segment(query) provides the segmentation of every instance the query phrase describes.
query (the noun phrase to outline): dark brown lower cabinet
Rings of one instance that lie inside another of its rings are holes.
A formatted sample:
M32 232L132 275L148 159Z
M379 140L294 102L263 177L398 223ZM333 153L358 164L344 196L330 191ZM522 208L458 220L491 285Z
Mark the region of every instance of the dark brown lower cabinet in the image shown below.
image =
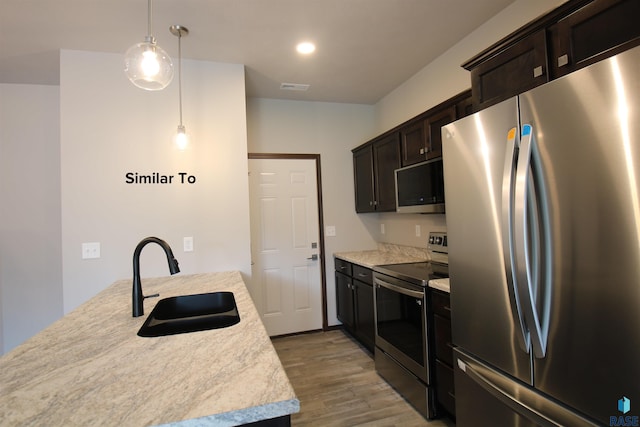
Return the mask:
M335 257L336 279L336 293L337 317L342 322L345 329L349 333L373 354L375 335L374 302L373 297L372 274L371 269L347 262Z
M453 366L453 348L451 330L451 318L450 297L448 293L433 289L431 289L431 305L434 323L433 328L435 336L435 345L436 365L435 372L436 394L436 400L441 408L445 410L450 416L455 417L455 396Z

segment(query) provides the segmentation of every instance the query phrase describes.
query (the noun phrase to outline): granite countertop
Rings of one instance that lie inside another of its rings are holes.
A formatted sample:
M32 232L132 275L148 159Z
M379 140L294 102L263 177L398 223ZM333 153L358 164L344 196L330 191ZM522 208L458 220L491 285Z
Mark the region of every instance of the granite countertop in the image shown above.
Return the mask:
M343 260L363 266L363 267L372 268L379 265L403 263L420 262L428 261L429 259L426 249L381 243L376 250L357 251L347 252L342 252L334 253L334 256Z
M434 279L429 281L428 284L429 287L440 290L445 292L450 293L450 282L449 278L445 278L441 279Z
M90 426L108 425L142 426L164 424L179 426L232 426L299 412L300 404L272 345L239 272L193 274L141 280L145 294L160 293L160 297L144 300L145 316L132 318L132 280L117 281L92 299L0 358L0 425ZM137 331L160 298L224 290L234 293L241 320L238 324L226 328L154 338L138 337Z

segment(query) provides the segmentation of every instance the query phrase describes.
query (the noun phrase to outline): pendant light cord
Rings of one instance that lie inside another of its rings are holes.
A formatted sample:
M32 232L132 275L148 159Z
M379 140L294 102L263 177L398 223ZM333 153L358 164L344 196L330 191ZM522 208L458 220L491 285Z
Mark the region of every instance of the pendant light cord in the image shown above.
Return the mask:
M152 36L152 0L148 0L148 36Z
M181 56L182 58L181 51L181 41L182 33L180 32L178 36L178 53L179 57L178 68L179 95L179 108L180 126L183 126L182 111L182 94L181 63L182 61Z

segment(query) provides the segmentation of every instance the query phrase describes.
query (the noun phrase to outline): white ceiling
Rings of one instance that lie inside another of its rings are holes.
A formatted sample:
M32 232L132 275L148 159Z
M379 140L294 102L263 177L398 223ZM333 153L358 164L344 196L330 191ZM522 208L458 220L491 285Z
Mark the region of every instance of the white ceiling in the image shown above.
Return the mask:
M153 5L153 33L159 44L173 57L177 57L177 38L167 30L173 24L185 25L191 33L182 40L183 58L241 64L246 66L247 96L286 99L372 104L387 94L514 0L154 0ZM0 0L0 83L59 84L59 49L122 53L130 46L143 40L147 32L147 0ZM296 42L309 39L317 44L315 55L302 57L294 51ZM310 84L308 92L281 91L282 82Z

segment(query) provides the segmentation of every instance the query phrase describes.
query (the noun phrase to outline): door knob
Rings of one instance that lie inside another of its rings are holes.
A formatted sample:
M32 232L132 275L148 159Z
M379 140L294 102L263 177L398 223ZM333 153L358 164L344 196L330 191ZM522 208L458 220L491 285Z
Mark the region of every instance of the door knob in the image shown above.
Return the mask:
M312 254L312 256L306 259L311 260L315 261L318 260L318 255L316 254Z

